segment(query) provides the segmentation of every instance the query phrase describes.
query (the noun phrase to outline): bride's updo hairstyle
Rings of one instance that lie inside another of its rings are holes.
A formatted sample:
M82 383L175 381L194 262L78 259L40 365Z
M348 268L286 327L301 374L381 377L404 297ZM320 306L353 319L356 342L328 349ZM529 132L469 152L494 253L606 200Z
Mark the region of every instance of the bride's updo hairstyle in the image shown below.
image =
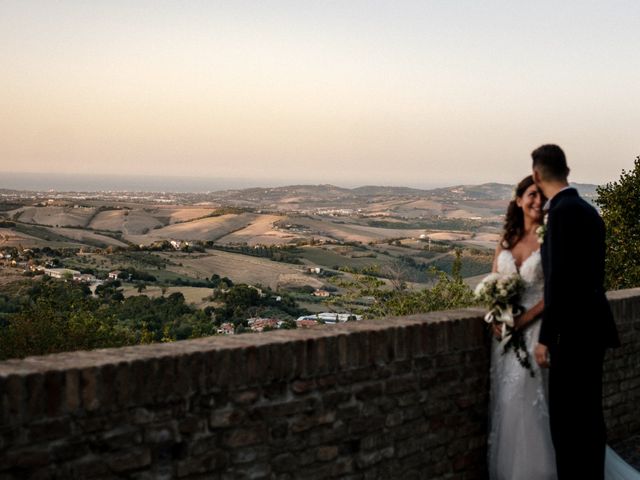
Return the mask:
M524 214L522 208L517 205L517 198L521 198L529 187L534 184L533 176L529 175L520 181L516 187L514 197L509 203L505 217L504 232L501 241L502 248L509 250L521 239L524 234Z

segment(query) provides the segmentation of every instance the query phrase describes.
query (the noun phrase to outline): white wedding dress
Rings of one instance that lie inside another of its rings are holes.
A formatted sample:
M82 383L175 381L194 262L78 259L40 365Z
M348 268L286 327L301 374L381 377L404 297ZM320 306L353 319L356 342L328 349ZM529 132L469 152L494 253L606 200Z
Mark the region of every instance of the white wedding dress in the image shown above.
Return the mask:
M490 480L551 480L557 478L554 453L549 426L547 394L548 374L547 370L539 368L534 359L533 351L538 339L540 324L539 319L529 325L524 331L525 340L534 376L519 363L512 350L503 355L503 348L498 341L493 340L490 377L491 381L489 448L488 457ZM525 283L525 290L521 300L521 305L527 309L532 307L542 299L544 282L540 253L536 250L522 264L519 272ZM497 269L499 273L510 274L518 272L515 260L510 250L502 250L497 259Z
M533 351L539 337L540 323L539 318L525 329L525 341L535 377L531 377L529 372L522 367L511 350L505 355L498 341L492 341L490 422L488 461L490 480L547 480L556 479L555 457L550 433L547 396L548 370L539 368L534 359ZM537 250L521 264L519 272L525 283L525 290L521 303L528 310L542 299L544 282L540 254ZM627 463L607 446L605 461L605 480L640 480L640 473ZM518 272L515 260L510 250L502 250L497 259L497 272L509 274Z

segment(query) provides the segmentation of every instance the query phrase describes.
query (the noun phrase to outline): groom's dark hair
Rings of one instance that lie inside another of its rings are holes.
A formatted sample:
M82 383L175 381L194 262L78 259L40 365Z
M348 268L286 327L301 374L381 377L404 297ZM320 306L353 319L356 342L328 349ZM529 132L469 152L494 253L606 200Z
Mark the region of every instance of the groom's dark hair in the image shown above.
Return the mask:
M543 180L554 181L566 181L570 170L567 165L565 154L559 146L552 144L547 144L539 147L533 151L531 155L533 160L533 168L539 172Z

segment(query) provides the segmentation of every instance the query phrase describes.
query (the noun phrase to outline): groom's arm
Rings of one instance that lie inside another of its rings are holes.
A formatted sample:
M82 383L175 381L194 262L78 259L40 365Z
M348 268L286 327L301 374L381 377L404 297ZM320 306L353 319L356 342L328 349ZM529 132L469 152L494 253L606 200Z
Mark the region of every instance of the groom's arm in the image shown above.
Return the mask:
M560 205L550 213L547 226L548 230L548 255L547 274L545 280L545 302L542 323L538 342L548 347L555 345L558 340L564 308L564 303L568 300L567 295L571 280L571 264L573 255L578 239L574 238L578 233L573 224L575 217L571 210L570 205Z

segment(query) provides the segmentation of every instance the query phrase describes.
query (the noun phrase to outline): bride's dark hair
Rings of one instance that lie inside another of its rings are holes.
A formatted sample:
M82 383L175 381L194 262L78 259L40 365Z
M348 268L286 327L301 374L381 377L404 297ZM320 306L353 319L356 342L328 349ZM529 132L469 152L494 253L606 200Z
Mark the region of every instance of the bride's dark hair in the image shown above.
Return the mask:
M524 234L524 214L522 208L517 205L517 198L521 198L529 187L534 184L533 176L529 175L520 181L516 187L514 197L509 203L505 217L504 229L501 241L501 246L506 249L511 249L521 239Z

